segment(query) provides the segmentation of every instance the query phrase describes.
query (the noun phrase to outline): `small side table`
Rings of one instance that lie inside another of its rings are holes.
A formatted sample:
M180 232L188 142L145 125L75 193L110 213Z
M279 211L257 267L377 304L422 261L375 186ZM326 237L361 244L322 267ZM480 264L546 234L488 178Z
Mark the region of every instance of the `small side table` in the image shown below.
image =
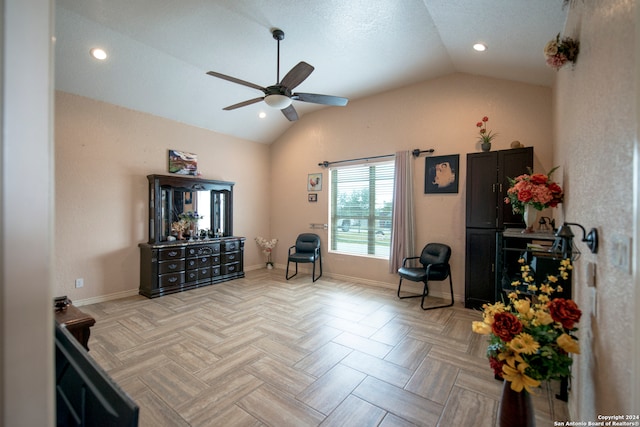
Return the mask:
M90 335L90 329L95 323L95 319L80 310L76 307L70 304L63 310L55 310L55 321L60 325L64 325L69 332L80 342L87 351L89 351L88 343Z

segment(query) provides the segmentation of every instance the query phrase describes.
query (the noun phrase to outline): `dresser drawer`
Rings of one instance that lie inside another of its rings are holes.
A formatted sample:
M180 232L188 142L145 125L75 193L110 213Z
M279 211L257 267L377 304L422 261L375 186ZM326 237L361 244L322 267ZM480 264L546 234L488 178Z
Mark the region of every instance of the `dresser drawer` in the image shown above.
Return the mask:
M220 243L215 243L217 244L213 244L198 246L192 246L187 249L187 257L196 257L205 255L220 254Z
M158 252L158 258L160 261L177 259L184 258L185 254L185 248L168 248L166 249L160 249Z
M193 258L188 258L186 263L187 267L188 270L193 269L201 268L210 266L211 264L211 257L207 256L199 256L201 257Z
M164 274L168 273L177 272L185 269L185 263L184 259L179 259L177 260L162 261L158 263L158 268L159 274Z
M221 266L222 271L222 275L232 274L236 273L240 270L239 265L239 261L235 263L225 264Z
M238 262L240 258L240 253L238 252L232 252L230 253L226 253L222 254L221 260L222 264L225 264L234 262Z
M179 272L175 273L171 273L159 275L159 287L167 287L180 285L184 283L185 273L183 272Z
M200 280L209 279L211 276L211 268L207 267L208 268L202 268L198 269L198 280Z
M224 242L224 251L226 252L230 252L239 250L240 246L239 241L236 240L232 241Z
M186 278L186 282L188 283L197 281L198 277L198 270L189 270L185 272Z

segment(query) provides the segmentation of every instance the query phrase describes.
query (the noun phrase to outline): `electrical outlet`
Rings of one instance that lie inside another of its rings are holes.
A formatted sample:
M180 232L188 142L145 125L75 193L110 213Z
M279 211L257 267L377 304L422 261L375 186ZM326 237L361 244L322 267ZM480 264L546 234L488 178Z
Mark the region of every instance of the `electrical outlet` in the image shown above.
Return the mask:
M613 235L611 238L611 263L619 269L628 273L631 273L631 238L626 236L618 235Z
M75 288L82 288L84 285L84 279L82 278L77 278L75 281Z

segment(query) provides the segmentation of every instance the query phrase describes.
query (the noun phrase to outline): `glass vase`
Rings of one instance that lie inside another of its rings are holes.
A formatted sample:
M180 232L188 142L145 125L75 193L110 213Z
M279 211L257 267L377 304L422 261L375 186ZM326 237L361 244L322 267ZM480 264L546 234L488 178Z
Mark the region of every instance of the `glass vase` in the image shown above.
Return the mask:
M526 227L523 232L530 233L534 231L534 227L537 219L537 210L531 205L526 204L524 209L523 218Z

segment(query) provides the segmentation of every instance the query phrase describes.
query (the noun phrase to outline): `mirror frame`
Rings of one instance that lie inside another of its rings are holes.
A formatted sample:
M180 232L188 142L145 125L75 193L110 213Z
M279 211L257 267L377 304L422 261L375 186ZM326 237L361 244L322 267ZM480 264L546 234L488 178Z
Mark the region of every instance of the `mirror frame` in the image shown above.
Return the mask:
M149 187L149 237L148 244L169 243L180 243L175 241L162 240L162 191L168 187L175 191L192 192L205 191L209 191L213 193L223 193L228 195L228 201L225 207L224 217L225 223L224 228L225 232L221 237L226 237L233 236L233 188L235 183L226 181L210 180L180 176L154 175L147 175ZM214 213L212 212L209 226L203 228L208 228L212 230L215 219Z

